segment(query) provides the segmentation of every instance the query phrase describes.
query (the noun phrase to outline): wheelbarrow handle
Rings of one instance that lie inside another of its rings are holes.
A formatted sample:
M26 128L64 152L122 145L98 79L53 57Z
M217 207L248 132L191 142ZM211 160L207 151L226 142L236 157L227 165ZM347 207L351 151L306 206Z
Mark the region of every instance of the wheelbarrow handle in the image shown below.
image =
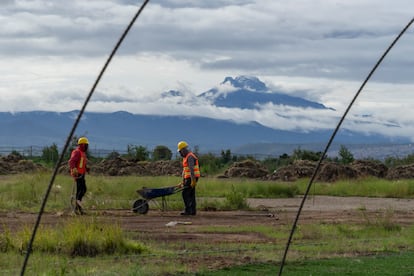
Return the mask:
M178 188L183 188L184 186L185 185L181 182L175 186Z

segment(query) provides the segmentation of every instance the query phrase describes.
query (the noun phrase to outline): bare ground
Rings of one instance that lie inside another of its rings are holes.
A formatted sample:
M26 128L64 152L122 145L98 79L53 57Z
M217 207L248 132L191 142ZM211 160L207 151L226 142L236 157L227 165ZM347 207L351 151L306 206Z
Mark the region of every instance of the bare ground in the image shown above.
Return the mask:
M177 244L189 242L210 245L226 243L255 243L268 244L276 241L255 231L228 231L208 233L196 230L201 227L214 226L221 226L235 229L239 226L261 226L288 227L293 225L302 197L283 199L249 199L248 202L254 211L199 211L197 216L186 217L180 216L178 211L162 211L155 209L155 205L151 205L148 214L144 215L134 213L130 210L89 210L86 216L95 216L104 221L112 223L117 222L122 229L142 239L158 243L173 242ZM297 224L316 223L363 223L370 217L375 218L383 216L388 213L392 213L393 222L403 225L411 225L414 221L414 199L350 197L311 196L306 201ZM250 262L250 256L246 255L229 258L229 255L222 256L216 255L205 255L193 261L192 268L195 272L198 267L207 267L211 269L215 269L242 263ZM0 229L5 227L16 230L25 225L33 225L38 215L34 213L18 212L0 212ZM46 212L42 217L41 225L52 225L60 223L73 217L67 209L63 212L53 213ZM188 264L188 259L177 257L177 261ZM281 244L286 242L280 240Z
M87 215L93 215L105 220L118 222L123 229L130 231L150 232L157 236L162 236L164 232L171 233L171 228L165 225L171 221L186 222L192 222L184 226L189 228L208 225L221 226L284 224L291 224L295 219L303 197L282 199L248 199L249 204L253 211L198 211L197 216L180 216L178 211L158 211L155 206L150 204L150 211L145 215L138 214L128 210L89 210ZM394 221L401 224L410 224L414 222L414 199L380 198L354 197L310 196L305 202L299 218L299 223L333 222L358 222L367 218L360 213L375 215L392 212ZM35 224L38 213L13 212L0 212L0 225L5 225L12 230L25 225ZM62 212L53 213L47 212L42 216L41 224L53 225L72 217L68 209Z

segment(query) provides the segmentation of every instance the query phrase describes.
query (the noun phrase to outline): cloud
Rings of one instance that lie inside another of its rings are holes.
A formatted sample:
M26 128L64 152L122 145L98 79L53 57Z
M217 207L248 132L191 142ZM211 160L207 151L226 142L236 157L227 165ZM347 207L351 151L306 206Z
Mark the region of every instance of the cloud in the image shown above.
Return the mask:
M391 5L385 1L365 0L361 1L253 0L219 0L205 1L183 0L151 1L136 22L105 73L87 109L91 111L114 111L123 110L139 114L188 115L200 115L243 122L254 120L268 126L283 129L326 129L333 128L370 70L391 42L412 17L414 2L407 0L397 0ZM0 2L0 55L3 64L0 68L0 92L2 96L0 111L48 110L61 112L80 108L109 54L140 4L131 0L105 0L83 1L43 0L27 1L21 0ZM396 135L414 136L411 116L414 61L413 57L414 33L411 28L388 55L358 99L344 125L363 131L374 131ZM219 108L194 100L195 96L215 87L228 94L233 88L219 85L225 76L251 75L257 76L273 89L321 103L337 111L319 111L268 105L258 110ZM171 89L185 93L179 103L173 98L160 99L161 94ZM360 123L365 120L373 120L374 124ZM397 125L400 127L384 127L384 125Z

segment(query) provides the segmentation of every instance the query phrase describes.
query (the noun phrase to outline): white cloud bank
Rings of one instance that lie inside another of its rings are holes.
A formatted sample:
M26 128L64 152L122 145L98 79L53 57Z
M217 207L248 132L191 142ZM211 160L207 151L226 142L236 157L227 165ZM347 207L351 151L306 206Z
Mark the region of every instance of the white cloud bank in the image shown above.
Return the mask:
M199 115L242 122L254 120L271 127L282 129L333 129L366 76L390 43L413 16L414 2L406 0L395 0L391 6L386 1L364 0L335 1L277 0L257 0L171 1L150 1L111 63L89 104L87 111L108 112L122 110L138 114ZM102 66L122 32L138 8L136 1L81 1L48 0L22 1L0 2L0 75L1 111L10 112L37 110L62 111L80 109ZM412 27L390 53L361 94L344 125L356 130L414 137L414 122L411 111L414 101L414 32ZM321 103L336 110L315 110L266 105L260 111L219 108L185 99L178 104L170 99L160 99L161 93L173 89L195 96L216 86L227 76L254 75L274 89ZM353 124L354 120L368 120L377 124ZM385 123L400 127L384 127Z

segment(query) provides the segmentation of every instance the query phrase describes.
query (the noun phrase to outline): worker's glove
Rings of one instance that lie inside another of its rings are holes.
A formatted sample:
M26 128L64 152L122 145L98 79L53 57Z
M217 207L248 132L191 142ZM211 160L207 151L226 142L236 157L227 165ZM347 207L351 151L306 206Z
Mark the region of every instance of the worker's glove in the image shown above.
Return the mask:
M179 188L183 188L184 185L183 182L181 182L176 186Z
M196 187L197 182L195 178L194 177L191 181L191 187L194 188Z
M71 176L76 177L80 176L79 175L79 173L77 169L77 168L72 168L70 171Z

